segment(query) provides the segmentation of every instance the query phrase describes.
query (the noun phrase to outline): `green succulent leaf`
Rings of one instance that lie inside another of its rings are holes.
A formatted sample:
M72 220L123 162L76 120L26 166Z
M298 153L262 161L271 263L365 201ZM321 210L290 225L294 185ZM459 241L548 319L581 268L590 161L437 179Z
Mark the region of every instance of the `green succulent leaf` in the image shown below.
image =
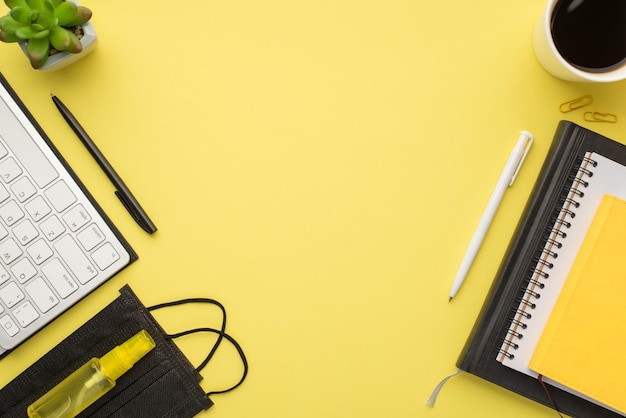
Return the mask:
M66 50L68 52L74 53L78 53L82 51L82 45L80 41L77 36L73 33L69 31L68 31L70 38L70 43Z
M79 25L81 25L85 23L91 19L92 15L92 11L88 8L84 6L78 6L78 18L77 16L78 21L74 24Z
M31 62L31 65L35 68L39 68L44 65L47 60L49 52L50 46L48 39L33 39L28 42L27 49L27 54Z
M65 51L70 45L70 32L67 30L59 26L56 26L50 30L50 34L49 39L52 46L56 49L60 51Z
M53 6L56 8L57 7L65 1L63 0L52 0Z
M31 23L31 14L32 16L31 10L27 7L17 6L13 8L12 8L10 12L10 16L17 21L24 24L28 24Z
M21 40L14 34L12 34L4 32L0 32L0 41L7 43L15 42L19 42Z
M29 26L22 26L15 31L15 35L19 38L25 40L34 38L39 32L40 31L36 30Z
M48 29L44 29L35 34L32 39L48 39L50 32L50 30Z
M54 12L54 16L58 19L58 24L62 26L67 26L77 18L78 14L78 7L73 3L65 1L57 7Z
M76 14L73 19L70 20L65 23L58 23L62 26L67 27L79 26L84 24L89 21L92 16L92 11L86 7L82 6L78 6L76 10Z
M44 6L43 1L45 0L25 0L26 4L32 9L40 12L44 10Z
M45 28L50 28L57 25L58 19L49 15L48 15L43 14L38 17L36 24L41 26L43 28L39 30L41 30ZM31 25L35 27L35 24Z
M48 56L44 56L43 58L37 61L30 61L32 68L37 69L38 69L44 66L48 59Z
M42 0L42 4L43 8L42 7L41 11L49 16L53 16L54 15L55 7L51 0Z
M7 6L8 7L12 9L13 8L19 6L23 7L27 7L25 0L4 0L4 1Z
M9 15L4 15L6 16L0 17L0 31L5 32L10 34L14 34L18 28L19 28L25 25L17 21Z

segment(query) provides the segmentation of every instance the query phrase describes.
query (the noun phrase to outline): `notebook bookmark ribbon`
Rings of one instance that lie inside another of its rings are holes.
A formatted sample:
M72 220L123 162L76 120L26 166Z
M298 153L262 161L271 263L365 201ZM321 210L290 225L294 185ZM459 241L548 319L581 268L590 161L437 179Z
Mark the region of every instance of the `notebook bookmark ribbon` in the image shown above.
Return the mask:
M538 376L538 380L545 392L549 400L553 407L553 408L561 418L564 418L562 414L560 412L548 388L546 384L545 384L543 380L543 377L540 373Z
M455 373L446 377L436 386L431 395L428 399L427 401L427 405L431 407L434 407L437 398L439 393L443 387L446 382L453 377L454 377L458 375L463 371L459 368Z

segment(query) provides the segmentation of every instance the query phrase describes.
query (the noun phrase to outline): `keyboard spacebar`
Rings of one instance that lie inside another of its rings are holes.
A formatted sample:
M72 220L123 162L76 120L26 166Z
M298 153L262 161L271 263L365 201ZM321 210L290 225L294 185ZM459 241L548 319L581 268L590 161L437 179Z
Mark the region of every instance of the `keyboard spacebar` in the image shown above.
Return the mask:
M5 135L1 135L3 139L40 188L44 187L58 177L58 174L48 159L23 127L12 126L13 129Z

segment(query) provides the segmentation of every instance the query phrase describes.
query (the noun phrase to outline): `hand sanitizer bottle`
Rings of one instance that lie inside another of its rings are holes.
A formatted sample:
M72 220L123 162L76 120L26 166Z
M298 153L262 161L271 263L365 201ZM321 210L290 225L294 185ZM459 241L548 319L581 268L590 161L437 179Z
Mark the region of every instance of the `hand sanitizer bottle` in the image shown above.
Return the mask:
M74 417L114 387L117 379L129 370L138 361L156 346L151 336L143 330L124 343L116 347L101 358L93 358L28 407L27 411L29 418L67 418Z

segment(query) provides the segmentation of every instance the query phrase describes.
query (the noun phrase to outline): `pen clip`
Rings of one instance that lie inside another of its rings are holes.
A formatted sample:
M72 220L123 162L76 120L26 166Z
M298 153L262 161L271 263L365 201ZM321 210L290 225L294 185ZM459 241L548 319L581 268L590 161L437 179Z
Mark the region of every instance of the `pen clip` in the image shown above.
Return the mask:
M525 138L523 153L518 161L514 172L512 176L508 185L510 188L514 182L527 155L532 145L534 140L533 135L528 132L524 131L521 134L523 138Z

